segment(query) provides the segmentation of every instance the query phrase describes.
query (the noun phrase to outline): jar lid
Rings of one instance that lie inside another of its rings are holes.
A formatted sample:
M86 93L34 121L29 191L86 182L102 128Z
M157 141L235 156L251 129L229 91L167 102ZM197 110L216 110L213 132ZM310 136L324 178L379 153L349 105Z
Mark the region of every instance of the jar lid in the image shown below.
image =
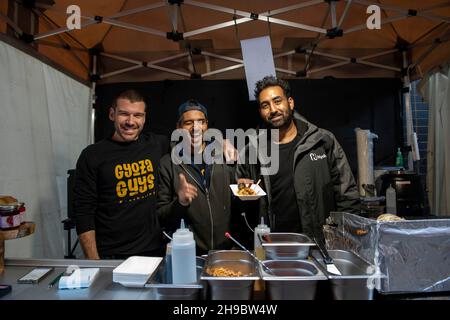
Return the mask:
M0 211L6 211L17 210L19 207L19 205L17 204L13 205L0 205Z
M25 206L25 203L23 202L13 202L15 203L4 204L0 204L0 208L9 207L13 207L17 208Z

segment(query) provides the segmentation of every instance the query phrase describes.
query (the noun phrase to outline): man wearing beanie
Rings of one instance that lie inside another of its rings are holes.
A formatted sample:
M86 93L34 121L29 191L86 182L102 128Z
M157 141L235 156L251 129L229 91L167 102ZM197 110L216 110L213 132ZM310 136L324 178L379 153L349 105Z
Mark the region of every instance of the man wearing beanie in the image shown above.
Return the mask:
M197 247L197 255L204 254L213 249L229 249L232 245L224 235L231 228L231 192L229 185L234 179L234 169L223 162L210 164L205 163L203 155L207 142L203 141L203 136L208 127L208 115L206 107L195 100L191 99L179 106L178 115L177 129L185 130L190 144L190 156L187 160L185 155L181 155L183 160L181 164L175 164L170 154L165 155L160 161L159 180L159 189L157 195L157 213L162 226L169 230L174 230L179 227L180 220L184 219L193 233Z

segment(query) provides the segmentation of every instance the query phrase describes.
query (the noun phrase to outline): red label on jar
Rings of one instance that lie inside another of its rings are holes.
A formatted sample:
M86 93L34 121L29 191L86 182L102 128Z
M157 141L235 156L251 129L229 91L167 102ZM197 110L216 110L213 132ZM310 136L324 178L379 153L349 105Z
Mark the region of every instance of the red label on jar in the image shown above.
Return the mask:
M3 216L5 215L0 216L0 229L4 229L13 228L20 226L21 222L21 216L17 211L17 214L13 215Z

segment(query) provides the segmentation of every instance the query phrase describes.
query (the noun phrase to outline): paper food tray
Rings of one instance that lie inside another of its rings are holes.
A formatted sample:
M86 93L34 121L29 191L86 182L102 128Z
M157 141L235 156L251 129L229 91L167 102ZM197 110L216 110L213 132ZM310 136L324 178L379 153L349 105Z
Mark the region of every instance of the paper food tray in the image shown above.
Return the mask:
M143 287L147 281L162 261L162 257L149 257L133 256L130 257L117 267L113 271L113 282L116 282L128 287Z
M230 187L234 195L235 196L244 201L251 200L256 200L266 195L265 191L258 185L256 184L252 184L252 186L250 188L254 190L257 193L254 195L239 195L238 192L238 185L236 184L231 184Z

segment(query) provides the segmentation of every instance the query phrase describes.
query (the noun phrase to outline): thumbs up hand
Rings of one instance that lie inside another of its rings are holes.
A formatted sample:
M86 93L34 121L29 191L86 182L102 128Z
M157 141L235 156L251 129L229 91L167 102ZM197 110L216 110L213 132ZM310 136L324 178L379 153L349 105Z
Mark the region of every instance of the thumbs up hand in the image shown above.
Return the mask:
M177 192L178 200L181 205L186 206L190 205L190 204L197 196L198 195L196 187L188 182L187 182L186 178L183 174L179 174L179 178L180 182Z

